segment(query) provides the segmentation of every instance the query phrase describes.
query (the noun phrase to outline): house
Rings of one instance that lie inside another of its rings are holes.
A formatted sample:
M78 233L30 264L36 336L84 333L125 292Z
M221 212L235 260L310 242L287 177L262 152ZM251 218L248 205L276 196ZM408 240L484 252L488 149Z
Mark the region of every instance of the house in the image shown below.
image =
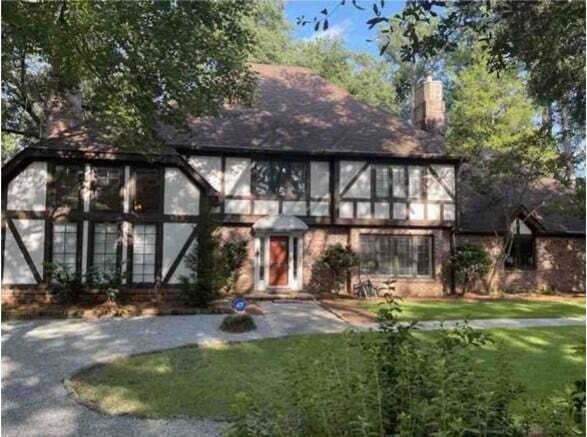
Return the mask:
M220 117L202 117L189 120L189 131L164 128L168 147L156 154L116 151L97 134L81 128L69 119L54 119L50 136L18 154L3 167L2 216L2 296L4 302L47 299L47 262L61 263L80 273L114 264L120 267L133 297L174 297L181 276L187 274L183 259L194 244L195 228L202 198L211 199L221 220L223 239L235 234L247 239L249 256L237 284L237 291L253 293L298 292L311 285L314 263L329 244L350 245L361 256L361 267L350 282L368 277L375 281L394 277L398 294L417 296L441 296L451 285L441 269L445 259L460 242L477 242L494 254L502 234L512 223L495 223L492 210L466 190L458 172L464 160L446 153L443 142L444 107L441 82L427 79L417 92L413 126L383 111L361 103L340 88L329 83L306 69L286 66L253 65L258 75L259 103L253 108L231 107ZM515 217L516 241L507 268L500 273L499 287L520 290L550 289L584 292L585 224L582 218L529 213L531 205L520 205L520 215ZM566 189L550 179L543 188L562 195Z

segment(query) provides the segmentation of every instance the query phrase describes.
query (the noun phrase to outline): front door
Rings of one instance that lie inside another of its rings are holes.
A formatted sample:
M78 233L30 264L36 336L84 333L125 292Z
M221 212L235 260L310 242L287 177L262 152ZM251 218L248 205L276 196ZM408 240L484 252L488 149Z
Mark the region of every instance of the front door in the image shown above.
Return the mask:
M289 236L271 236L269 243L269 286L287 286L288 282L289 246L288 248Z

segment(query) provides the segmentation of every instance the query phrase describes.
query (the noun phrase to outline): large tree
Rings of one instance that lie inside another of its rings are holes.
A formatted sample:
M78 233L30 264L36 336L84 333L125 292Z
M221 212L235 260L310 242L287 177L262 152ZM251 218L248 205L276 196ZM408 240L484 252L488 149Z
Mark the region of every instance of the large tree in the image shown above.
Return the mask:
M372 0L370 8L359 5L358 0L341 0L341 4L351 5L360 10L373 11L374 15L365 22L371 28L378 26L387 27L384 34L391 38L398 28L407 40L401 47L402 59L412 61L419 56L432 57L443 51L455 49L463 38L468 38L472 35L488 49L488 64L491 71L502 72L522 65L528 74L528 83L531 94L539 103L547 106L555 104L565 107L570 118L578 127L585 127L585 44L586 40L585 1L532 0L528 1L514 0L458 0L451 2L439 0L408 0L401 12L390 17L385 14L385 0ZM324 10L311 20L299 16L298 25L312 25L317 30L332 23L335 8ZM422 23L428 23L439 20L434 32L424 35L418 31ZM381 54L389 48L390 40L381 43Z
M85 118L93 123L119 147L152 147L161 144L157 123L180 124L189 115L213 113L228 101L251 99L254 81L246 64L252 47L252 33L245 20L253 10L246 1L214 2L136 1L130 2L108 1L64 1L25 1L5 2L2 8L2 131L16 133L28 138L41 138L47 134L47 117L51 104L57 100L74 96L81 102Z

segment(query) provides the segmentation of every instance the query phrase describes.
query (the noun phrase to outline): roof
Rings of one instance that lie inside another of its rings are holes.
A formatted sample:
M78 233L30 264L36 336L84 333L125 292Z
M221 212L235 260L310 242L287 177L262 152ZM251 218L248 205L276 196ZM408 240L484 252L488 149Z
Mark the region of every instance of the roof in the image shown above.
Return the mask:
M487 233L504 232L508 227L506 223L506 213L511 217L517 214L530 215L531 219L529 223L538 234L570 234L585 235L585 211L581 211L576 202L574 190L565 186L555 179L546 177L540 179L528 187L528 191L522 198L521 204L512 200L520 197L520 193L506 190L500 190L501 198L490 192L486 192L476 184L472 183L465 167L459 180L459 232L466 233ZM505 210L511 205L511 211Z
M385 111L360 102L346 91L322 78L317 74L305 68L279 65L251 64L258 78L258 100L253 107L234 107L225 109L219 117L207 116L188 120L189 132L180 132L168 127L165 134L169 144L197 149L254 149L258 151L287 151L333 153L387 154L400 157L447 156L441 136L413 127L399 118Z

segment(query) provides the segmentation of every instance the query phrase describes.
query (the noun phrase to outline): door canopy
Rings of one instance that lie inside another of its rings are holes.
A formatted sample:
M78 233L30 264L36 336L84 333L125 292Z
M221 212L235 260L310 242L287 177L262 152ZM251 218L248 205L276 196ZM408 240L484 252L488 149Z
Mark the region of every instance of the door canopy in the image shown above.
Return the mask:
M308 227L302 220L295 216L289 215L281 215L273 215L264 217L260 219L252 226L253 230L258 231L292 232L308 231Z

